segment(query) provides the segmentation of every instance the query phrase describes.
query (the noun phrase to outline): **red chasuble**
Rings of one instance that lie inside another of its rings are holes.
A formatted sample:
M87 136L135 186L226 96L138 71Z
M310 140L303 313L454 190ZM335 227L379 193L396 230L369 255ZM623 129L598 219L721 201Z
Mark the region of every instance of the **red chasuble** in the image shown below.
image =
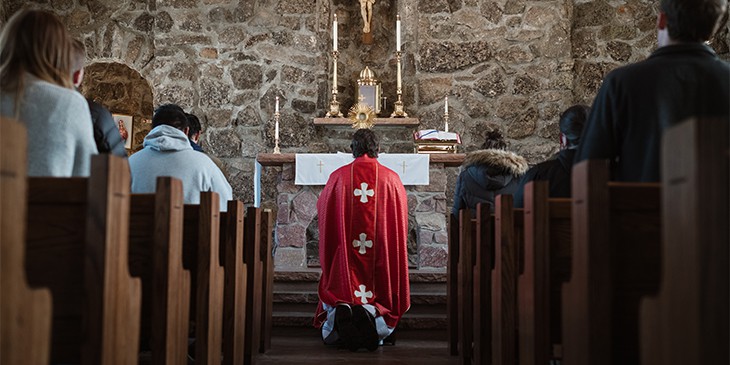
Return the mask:
M319 253L322 272L318 290L320 300L313 324L319 328L326 319L326 313L323 309L322 302L332 306L342 303L354 305L372 304L388 326L394 328L401 317L410 307L410 293L408 275L407 251L408 209L405 189L398 175L388 168L378 163L377 159L363 155L332 173L317 202L319 225Z

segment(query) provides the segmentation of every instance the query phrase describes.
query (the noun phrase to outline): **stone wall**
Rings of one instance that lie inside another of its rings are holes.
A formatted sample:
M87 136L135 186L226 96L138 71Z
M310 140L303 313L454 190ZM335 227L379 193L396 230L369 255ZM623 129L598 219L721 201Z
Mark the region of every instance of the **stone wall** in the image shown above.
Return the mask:
M84 40L92 63L88 90L105 105L138 104L130 113L150 118L151 106L174 101L200 117L203 127L203 146L225 163L236 198L252 204L254 159L258 153L272 151L274 97L281 98L281 147L283 152L331 152L348 150L351 129L313 126L312 119L323 115L331 97L331 20L336 12L340 23L339 98L345 113L354 100L356 78L365 65L369 66L380 80L390 109L395 98L395 17L400 13L403 25L403 97L407 113L422 120L419 129L443 127L443 96L450 95L450 130L462 133L463 151L473 151L481 145L486 130L498 128L508 136L509 146L535 164L558 150L558 113L574 103L590 103L605 74L613 68L645 58L656 45L656 0L377 0L374 8L372 45L363 44L359 3L347 0L4 0L0 9L3 20L22 6L38 6L59 14L74 36ZM435 230L414 215L415 254L423 254L427 248L441 256L446 208L450 206L458 168L445 168L440 174L446 187L440 192L409 190L413 210L428 206L443 217ZM288 172L269 167L263 179L262 205L276 210L303 200L310 203L315 191L282 191ZM376 127L386 152L412 152L411 129ZM151 90L151 101L134 87L121 97L102 86L116 81L120 75L139 75ZM710 43L725 60L730 59L727 23ZM432 267L425 255L413 258L413 265ZM295 221L306 230L312 222ZM434 217L429 211L418 217ZM292 213L279 212L279 219Z
M235 198L253 202L252 173L255 155L273 148L273 99L278 94L282 100L281 145L284 152L331 152L348 147L349 133L312 125L312 118L322 116L329 101L331 58L331 14L337 13L340 23L339 95L345 112L353 104L355 81L360 70L367 64L381 81L390 107L395 99L394 19L399 13L403 21L403 81L406 112L421 119L421 128L443 127L442 98L450 94L450 129L462 133L465 151L474 150L481 144L485 129L500 128L509 138L510 148L526 156L530 162L538 162L557 150L557 115L574 102L589 103L607 70L646 57L655 46L655 0L560 0L377 0L374 8L372 45L362 44L362 24L358 2L344 0L4 0L0 15L6 17L22 6L40 6L61 15L74 36L84 39L92 62L123 64L138 72L151 86L154 105L173 101L201 117L204 130L203 142L212 154L222 159L231 175ZM392 138L391 152L410 151L410 131L402 131ZM728 26L711 44L728 60ZM275 207L276 193L272 185L265 192L267 206Z

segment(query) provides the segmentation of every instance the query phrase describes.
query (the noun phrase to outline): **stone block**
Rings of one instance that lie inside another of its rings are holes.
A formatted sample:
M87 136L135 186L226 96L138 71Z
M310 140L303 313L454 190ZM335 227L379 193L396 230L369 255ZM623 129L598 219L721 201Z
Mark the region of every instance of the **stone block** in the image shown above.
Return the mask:
M274 261L274 266L278 269L282 268L291 269L304 268L306 267L305 258L305 251L300 248L286 248L278 247L275 252Z
M416 214L415 217L416 222L419 229L424 229L433 231L446 230L446 219L443 214L435 213L428 213L426 214Z
M203 116L204 123L203 128L203 135L205 135L207 128L214 127L212 128L228 127L232 125L231 121L233 112L231 109L217 108L211 108L207 114Z
M486 41L477 41L475 42L458 43L448 42L429 42L422 45L419 51L421 65L420 68L427 72L451 72L463 69L492 59L493 55L493 47Z
M296 216L296 220L303 225L308 225L317 214L317 201L318 197L314 195L309 189L304 189L292 200L292 210Z
M606 46L607 51L613 60L623 62L627 61L631 58L632 52L632 46L624 42L616 41L609 41Z
M534 93L540 89L540 82L535 78L529 75L521 75L516 77L514 81L512 93L520 95L530 95Z
M257 90L260 88L263 76L261 65L251 64L239 64L230 71L234 86L239 89Z
M202 58L213 59L217 59L218 57L218 52L216 48L208 47L206 47L201 50L199 54Z
M261 117L252 106L248 106L239 112L234 121L234 125L239 126L251 127L261 125ZM234 105L239 105L238 101L234 100Z
M290 218L290 213L289 204L287 203L280 204L282 203L278 204L278 210L276 220L277 225L286 224L287 224L291 223Z
M277 225L276 230L277 243L279 248L286 247L296 247L300 248L304 247L306 240L306 227L299 224L290 224L286 225Z
M423 104L430 104L439 102L443 102L444 96L449 95L453 86L453 79L450 77L440 77L436 78L421 79L418 84L419 94L419 101Z
M598 0L594 1L590 1L574 5L574 27L577 28L588 27L608 24L615 17L616 11L613 7L609 5L607 1L603 0Z
M167 32L171 30L171 29L174 24L174 22L171 16L168 12L163 10L163 11L158 12L157 16L154 23L156 30L163 32Z
M504 77L499 68L494 67L485 72L485 74L475 82L475 89L480 93L485 96L492 98L505 94L506 89Z
M419 229L418 232L418 245L431 244L435 243L434 242L434 231L429 230L425 229Z
M447 231L438 231L434 233L434 242L438 244L448 245L448 235Z
M206 132L209 152L221 157L240 157L242 141L233 128L225 128L218 130L214 130Z
M419 268L442 268L446 266L447 262L448 251L445 247L438 245L423 245L419 247Z
M491 24L497 24L501 23L502 19L504 13L502 7L494 1L482 1L480 5L480 11L481 15L488 20Z

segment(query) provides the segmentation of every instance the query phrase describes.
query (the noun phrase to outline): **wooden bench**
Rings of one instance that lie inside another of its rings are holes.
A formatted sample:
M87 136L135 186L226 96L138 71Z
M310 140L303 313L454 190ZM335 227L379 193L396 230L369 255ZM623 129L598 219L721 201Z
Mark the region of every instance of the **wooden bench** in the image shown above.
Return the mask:
M183 268L183 193L181 180L169 177L159 177L156 182L156 192L152 194L133 194L131 199L129 235L130 245L130 269L134 275L140 277L143 283L142 336L143 348L148 345L151 349L151 364L180 364L186 362L188 343L188 325L190 289L191 284L190 271Z
M273 321L273 282L274 272L273 241L272 233L273 231L273 215L270 209L264 209L261 213L261 231L259 236L260 240L260 256L262 275L262 287L261 328L261 334L259 352L264 353L271 348L271 336Z
M483 364L488 363L492 356L492 292L492 277L494 249L494 215L491 215L489 204L479 203L477 207L474 222L476 226L474 230L475 238L473 270L473 293L472 297L473 307L472 354L471 358L474 364Z
M247 275L243 252L244 222L244 204L239 201L228 201L227 212L221 213L221 225L220 232L222 261L224 268L223 325L223 361L224 365L242 364L244 360L245 332L246 322L246 291Z
M86 364L136 364L137 358L141 289L140 280L130 277L128 269L128 237L130 186L129 169L126 160L106 155L99 155L92 158L90 178L28 178L28 193L26 271L30 285L48 287L52 293L53 313L51 363L68 362Z
M561 358L562 331L561 324L562 305L560 291L564 282L568 279L570 267L571 233L571 198L548 198L548 181L535 181L527 184L524 189L525 204L524 209L524 246L523 262L518 280L519 364L528 365L548 364L551 360Z
M0 286L2 290L2 303L0 307L0 364L15 364L44 365L49 364L52 309L50 290L43 288L33 289L28 285L24 266L26 245L25 231L27 204L27 131L23 125L12 120L0 118Z
M449 214L448 231L447 273L447 329L448 345L449 355L454 356L460 355L458 347L459 341L459 322L458 318L459 314L458 286L459 278L459 257L460 253L459 246L459 218L454 216L453 214Z
M513 208L513 197L509 195L498 195L495 200L494 237L494 269L492 277L492 364L514 364L518 361L517 344L517 281L519 250L523 239L523 210Z
M459 242L453 245L458 253L455 298L450 299L456 308L453 312L457 321L451 325L458 328L457 339L458 353L461 363L506 363L517 360L516 318L517 258L518 246L522 239L522 210L512 208L512 195L498 196L495 214L491 214L489 204L478 204L475 219L469 210L461 210L458 225L454 221L450 222L450 243ZM454 254L450 247L450 255Z
M608 161L590 160L578 163L573 167L572 188L572 226L573 242L570 281L563 287L563 363L567 365L576 364L639 364L638 312L640 298L656 293L659 281L660 235L660 185L656 183L621 183L609 182Z
M223 295L224 273L220 251L220 202L217 192L201 192L199 205L185 204L184 209L183 242L183 263L185 267L190 268L192 281L191 304L191 317L195 324L195 364L220 364L221 360L223 325Z
M659 295L644 302L642 308L642 364L730 364L728 348L730 342L729 315L730 301L729 222L730 180L729 175L730 155L728 119L706 119L688 121L667 130L663 136L662 167L662 226L664 237L662 248L662 281Z
M255 356L259 351L261 338L262 281L263 271L261 260L261 239L262 211L260 208L248 207L244 223L244 261L246 265L247 275L246 325L244 355L244 364L252 364Z

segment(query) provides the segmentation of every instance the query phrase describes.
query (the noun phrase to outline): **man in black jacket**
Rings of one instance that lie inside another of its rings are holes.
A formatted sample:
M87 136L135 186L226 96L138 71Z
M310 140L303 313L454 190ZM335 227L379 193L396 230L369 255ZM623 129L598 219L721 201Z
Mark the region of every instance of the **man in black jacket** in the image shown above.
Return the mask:
M124 140L122 140L120 133L111 113L103 106L87 98L88 103L93 124L93 133L99 154L111 154L122 157L127 157ZM83 78L86 53L85 46L81 41L75 39L72 41L71 60L74 86L77 88L81 85ZM131 134L128 138L132 138Z
M690 117L727 117L730 112L730 66L719 58L704 42L712 37L719 25L719 20L727 10L727 0L661 0L657 23L659 48L646 60L614 70L606 76L593 104L576 157L576 162L587 159L609 159L612 164L612 179L620 181L636 181L655 182L660 180L659 166L661 137L664 130Z
M590 111L589 107L585 105L573 105L562 113L559 120L561 150L557 155L550 159L536 165L529 169L521 179L516 192L514 194L514 203L515 207L523 207L524 194L524 187L528 182L538 180L545 180L549 181L549 197L569 197L571 194L571 175L573 162L580 140L584 125Z

